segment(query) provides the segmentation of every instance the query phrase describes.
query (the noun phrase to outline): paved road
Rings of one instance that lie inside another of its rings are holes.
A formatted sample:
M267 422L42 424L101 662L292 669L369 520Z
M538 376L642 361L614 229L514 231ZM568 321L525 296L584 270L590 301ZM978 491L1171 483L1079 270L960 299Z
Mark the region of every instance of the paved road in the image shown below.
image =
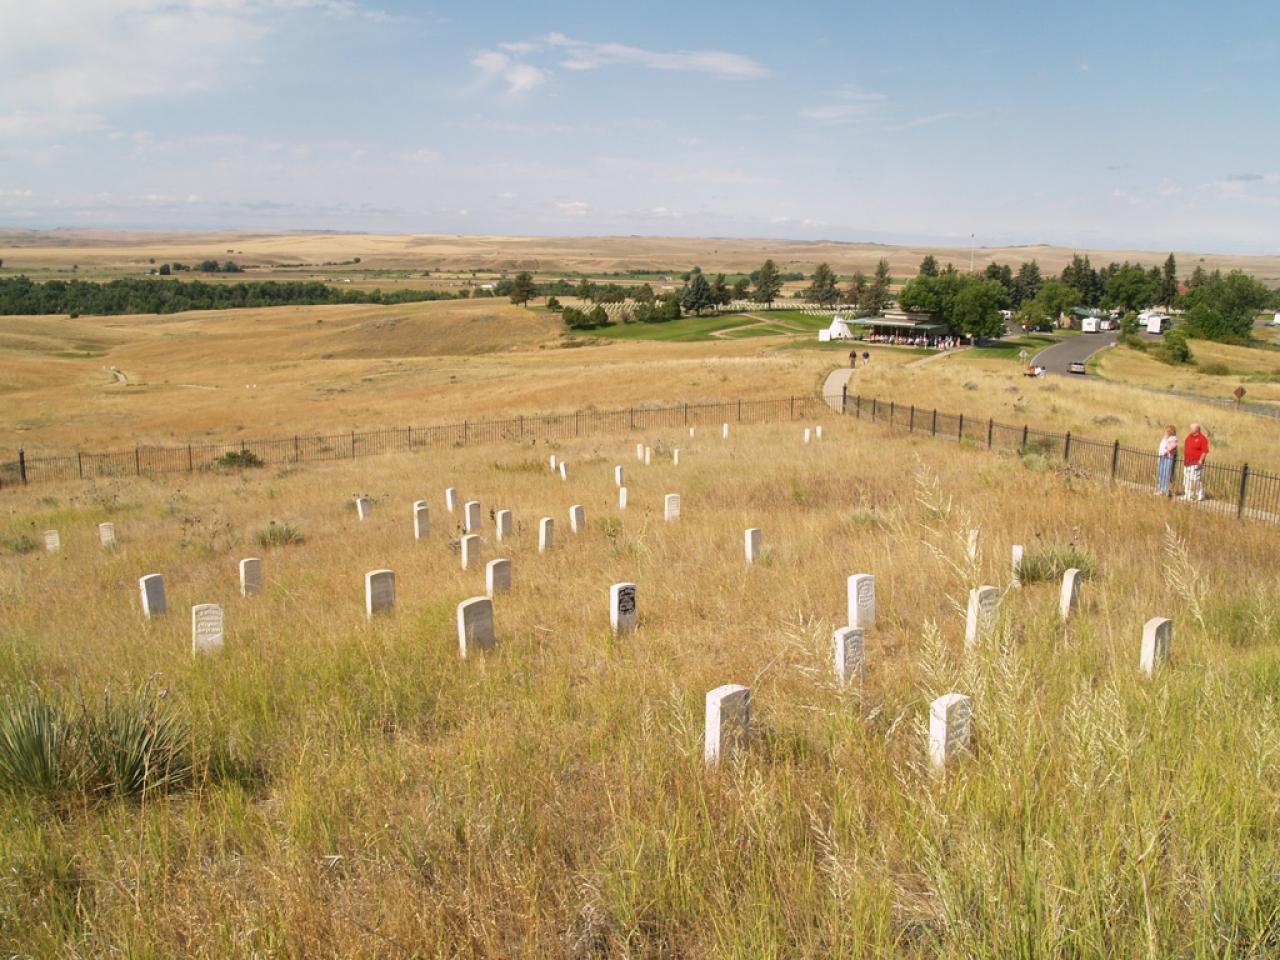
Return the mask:
M1120 334L1118 330L1095 334L1084 334L1066 337L1060 342L1044 349L1032 358L1031 364L1044 366L1051 374L1069 374L1069 363L1076 361L1086 361L1094 354L1103 348L1112 344L1118 339Z

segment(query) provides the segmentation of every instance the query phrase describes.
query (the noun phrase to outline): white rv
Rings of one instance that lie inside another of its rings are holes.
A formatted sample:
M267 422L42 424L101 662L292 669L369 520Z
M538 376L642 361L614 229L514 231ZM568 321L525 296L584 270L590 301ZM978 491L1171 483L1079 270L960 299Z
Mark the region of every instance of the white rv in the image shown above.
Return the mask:
M1082 333L1099 333L1099 318L1095 317L1083 317L1081 324Z
M1167 314L1155 311L1145 311L1139 314L1139 321L1144 327L1147 333L1157 335L1161 334L1169 328L1171 318Z

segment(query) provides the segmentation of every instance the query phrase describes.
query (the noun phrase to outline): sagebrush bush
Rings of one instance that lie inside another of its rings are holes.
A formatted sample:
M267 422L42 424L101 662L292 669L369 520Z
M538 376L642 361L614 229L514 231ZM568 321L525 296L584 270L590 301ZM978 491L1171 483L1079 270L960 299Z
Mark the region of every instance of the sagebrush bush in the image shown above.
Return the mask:
M306 539L299 530L287 523L271 521L268 527L258 532L253 539L260 547L269 548L304 544Z
M1047 544L1029 548L1024 553L1021 568L1021 579L1023 583L1030 583L1059 580L1068 569L1078 569L1083 577L1088 578L1094 576L1096 569L1096 563L1090 554L1072 544L1064 545Z
M261 458L254 451L247 450L229 451L215 461L216 465L225 468L239 469L250 468L259 468L265 465Z

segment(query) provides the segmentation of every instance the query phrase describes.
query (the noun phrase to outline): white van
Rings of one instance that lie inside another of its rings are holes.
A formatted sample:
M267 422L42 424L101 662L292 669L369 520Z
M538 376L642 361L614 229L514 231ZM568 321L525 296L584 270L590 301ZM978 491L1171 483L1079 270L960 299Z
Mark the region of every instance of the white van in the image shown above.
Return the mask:
M1081 324L1082 333L1099 333L1099 319L1096 317L1084 317Z

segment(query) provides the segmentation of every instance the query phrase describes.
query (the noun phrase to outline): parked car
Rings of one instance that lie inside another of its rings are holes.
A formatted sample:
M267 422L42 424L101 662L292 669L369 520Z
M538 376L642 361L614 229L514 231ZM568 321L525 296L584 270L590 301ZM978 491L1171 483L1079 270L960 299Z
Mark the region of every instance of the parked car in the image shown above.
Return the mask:
M1069 365L1069 372L1073 374L1087 374L1087 369L1084 361L1072 361Z

